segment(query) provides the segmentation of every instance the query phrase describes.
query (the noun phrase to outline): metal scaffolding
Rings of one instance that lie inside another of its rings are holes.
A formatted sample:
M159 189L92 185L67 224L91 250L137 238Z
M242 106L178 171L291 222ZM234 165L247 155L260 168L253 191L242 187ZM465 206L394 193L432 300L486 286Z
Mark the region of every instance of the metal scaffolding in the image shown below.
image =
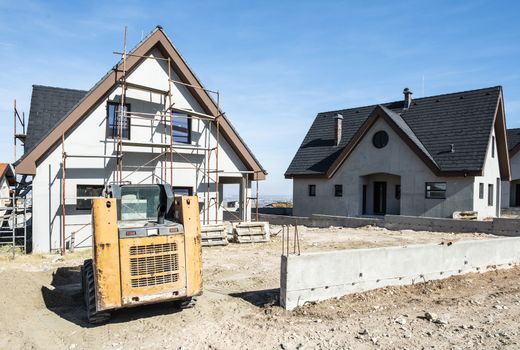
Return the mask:
M117 84L120 88L121 92L116 113L117 122L116 155L75 155L67 153L65 147L65 135L62 135L61 146L62 155L61 188L61 253L65 254L67 241L71 242L68 249L74 249L75 234L87 227L89 223L80 224L76 223L67 224L66 199L66 178L67 158L112 158L116 160L114 176L115 183L120 184L126 183L128 178L133 174L142 169L158 168L149 164L160 159L160 180L174 187L174 169L194 169L197 173L201 173L203 180L207 185L204 201L204 209L203 224L218 223L220 209L227 210L220 206L219 189L219 174L223 173L219 168L220 128L220 119L225 115L220 110L220 92L172 79L172 68L170 58L137 55L127 52L127 30L125 26L123 52L112 52L121 56L121 70L115 71L122 74L117 79ZM166 62L168 67L168 91L128 82L127 61L128 57L135 57L146 60L150 59ZM176 107L172 94L172 87L176 84L190 88L203 90L216 96L217 116ZM175 143L173 139L173 123L176 118L186 118L192 120L199 120L205 123L205 146L196 146L189 144ZM137 142L124 139L123 135L124 123L131 123L132 119L137 119L145 120L162 125L164 131L161 135L161 142L157 143L153 139L149 142ZM128 90L143 91L160 96L163 103L163 109L154 113L127 111L125 105ZM159 154L143 164L137 165L124 165L125 147L140 147L156 149L160 149ZM189 160L183 150L201 151L204 155L204 166L202 170L195 162ZM256 218L258 222L258 180L256 179L257 198L247 198L244 205L244 211L249 207L248 202L252 199L256 200ZM173 162L176 158L185 162L189 165L185 167L175 167ZM81 227L66 237L66 228L73 225ZM248 186L249 177L252 173L257 176L257 172L246 171L241 175L245 177ZM210 209L215 205L215 220L210 220ZM212 146L212 130L214 126L216 144ZM211 197L211 184L215 186L215 196ZM214 169L211 161L214 156ZM180 112L184 115L174 115ZM88 199L93 197L81 197Z
M30 196L31 184L25 175L19 179L13 169L13 175L14 179L8 183L8 196L0 197L0 252L12 254L13 259L17 252L25 254L28 250L28 223L31 213L31 200ZM25 144L26 136L26 128L25 113L20 114L17 108L16 99L13 103L13 159L17 160L17 147ZM22 133L17 132L21 126Z

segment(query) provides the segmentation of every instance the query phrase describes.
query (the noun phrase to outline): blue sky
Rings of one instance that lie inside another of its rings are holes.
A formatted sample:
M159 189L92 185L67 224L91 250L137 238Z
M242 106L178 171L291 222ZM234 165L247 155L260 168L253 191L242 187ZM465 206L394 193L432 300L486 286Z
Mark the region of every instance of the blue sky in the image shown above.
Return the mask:
M263 194L292 194L291 182L282 177L317 112L402 99L403 87L409 87L417 97L465 90L498 85L504 86L507 127L520 127L520 25L518 21L520 1L381 1L359 2L337 1L168 1L161 2L109 1L0 1L0 161L12 161L12 99L17 98L20 109L28 114L32 83L88 90L118 59L111 52L122 49L123 26L128 26L130 47L135 44L158 24L162 26L206 87L220 90L222 106L229 118L269 173L268 180L260 186Z

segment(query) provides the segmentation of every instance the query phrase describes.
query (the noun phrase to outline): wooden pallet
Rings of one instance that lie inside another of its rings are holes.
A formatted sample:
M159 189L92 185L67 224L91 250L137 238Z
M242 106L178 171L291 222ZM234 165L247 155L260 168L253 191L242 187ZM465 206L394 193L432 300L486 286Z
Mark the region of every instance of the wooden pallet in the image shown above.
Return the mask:
M240 223L233 223L233 242L238 243L253 243L268 242L270 238L269 229L269 224L266 222L244 222Z
M201 234L202 246L223 246L228 245L227 230L226 226L222 225L203 225L201 228Z

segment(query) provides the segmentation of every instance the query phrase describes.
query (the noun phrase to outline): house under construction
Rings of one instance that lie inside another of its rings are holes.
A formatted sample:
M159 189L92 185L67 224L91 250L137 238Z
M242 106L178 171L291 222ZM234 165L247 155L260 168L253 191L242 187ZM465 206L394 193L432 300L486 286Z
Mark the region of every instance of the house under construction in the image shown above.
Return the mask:
M32 242L35 253L91 246L90 212L91 198L103 195L103 188L112 183L167 183L172 185L175 195L190 194L199 196L202 225L222 222L224 212L223 195L226 185L233 184L239 188L239 209L232 217L238 221L251 221L251 211L258 199L258 181L265 180L265 171L219 107L219 92L205 89L159 26L132 50L126 51L126 34L120 61L90 91L84 91L34 85L26 136L18 137L24 142L25 154L14 164L17 176L32 176L32 197L33 217ZM256 197L252 197L251 187L256 186Z

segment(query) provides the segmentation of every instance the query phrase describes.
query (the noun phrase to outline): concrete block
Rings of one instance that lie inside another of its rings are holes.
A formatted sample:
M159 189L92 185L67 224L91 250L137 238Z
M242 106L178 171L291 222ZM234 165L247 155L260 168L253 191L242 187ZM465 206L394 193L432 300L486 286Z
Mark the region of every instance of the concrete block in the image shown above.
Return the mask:
M520 263L520 238L502 238L496 239L473 241L461 241L453 243L418 245L403 247L391 247L308 253L297 255L282 256L281 265L281 305L287 309L291 309L310 301L317 301L325 299L387 286L409 284L445 278L469 272L476 272L498 267L507 267Z

